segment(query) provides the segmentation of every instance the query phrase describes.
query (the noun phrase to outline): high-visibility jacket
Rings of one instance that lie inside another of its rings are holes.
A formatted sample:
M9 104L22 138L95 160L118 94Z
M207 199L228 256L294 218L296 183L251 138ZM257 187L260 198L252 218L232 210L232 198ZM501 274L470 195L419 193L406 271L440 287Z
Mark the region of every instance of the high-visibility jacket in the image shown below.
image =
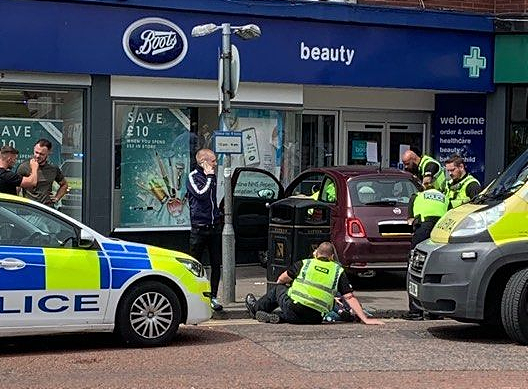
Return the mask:
M425 172L425 166L431 162L437 164L439 168L438 172L432 177L433 183L434 188L438 190L443 192L445 190L446 180L446 176L445 171L439 162L433 158L427 155L423 155L421 158L420 163L418 167L418 171L421 178L423 179Z
M476 182L480 184L478 180L470 174L468 173L460 182L454 183L452 181L448 182L447 187L447 196L453 209L465 203L470 201L470 197L467 196L466 191L467 186L472 182Z
M330 182L325 186L323 194L321 200L327 202L335 202L336 200L336 188L334 183ZM320 191L319 189L318 191L314 192L310 197L315 200L318 200Z
M294 280L288 291L288 295L294 302L311 308L324 314L328 312L333 308L334 298L337 291L338 281L343 269L340 264L330 260L315 258L303 260L303 266L299 274Z
M428 218L437 217L442 217L447 211L449 203L446 196L441 192L435 189L429 189L422 192L418 193L414 201L413 206L413 213L416 217L419 215L422 222L426 221Z

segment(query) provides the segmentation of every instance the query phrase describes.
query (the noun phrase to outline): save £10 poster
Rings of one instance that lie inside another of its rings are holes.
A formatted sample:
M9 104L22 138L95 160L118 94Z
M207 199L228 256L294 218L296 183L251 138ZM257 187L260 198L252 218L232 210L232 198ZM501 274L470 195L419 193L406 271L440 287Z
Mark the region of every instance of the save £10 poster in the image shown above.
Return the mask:
M185 110L157 107L127 106L121 130L121 156L120 171L121 177L120 228L135 228L188 227L190 223L189 212L185 197L186 189L186 181L189 171L189 114Z

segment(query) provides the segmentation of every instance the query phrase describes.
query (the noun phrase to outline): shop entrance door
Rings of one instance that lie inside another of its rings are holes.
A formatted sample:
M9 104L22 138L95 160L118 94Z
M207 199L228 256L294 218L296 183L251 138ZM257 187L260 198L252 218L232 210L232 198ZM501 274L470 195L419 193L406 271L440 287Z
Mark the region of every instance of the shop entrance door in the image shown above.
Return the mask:
M335 131L337 120L337 113L333 112L321 112L309 111L303 113L302 117L301 140L302 149L301 150L301 172L311 167L319 167L332 166L336 163L335 158Z
M411 147L421 152L425 149L425 137L426 125L423 123L383 123L361 122L345 122L345 140L344 145L346 149L342 151L347 165L367 165L378 165L382 167L397 167L400 160L400 150Z
M401 157L401 147L406 148L409 146L418 151L420 155L425 149L425 143L424 139L425 129L425 125L412 123L410 124L396 124L388 123L387 127L388 135L388 141L387 143L388 151L386 155L388 155L388 162L385 166L393 167L397 167Z

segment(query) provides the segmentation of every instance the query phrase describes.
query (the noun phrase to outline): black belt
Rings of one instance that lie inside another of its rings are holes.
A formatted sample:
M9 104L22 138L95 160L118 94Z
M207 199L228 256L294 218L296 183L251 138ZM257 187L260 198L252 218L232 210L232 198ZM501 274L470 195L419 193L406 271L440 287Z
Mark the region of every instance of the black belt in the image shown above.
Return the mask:
M208 230L216 228L219 224L217 223L215 224L191 224L192 228L204 230Z
M427 216L429 217L425 217L423 221L426 222L436 222L441 218L437 216Z

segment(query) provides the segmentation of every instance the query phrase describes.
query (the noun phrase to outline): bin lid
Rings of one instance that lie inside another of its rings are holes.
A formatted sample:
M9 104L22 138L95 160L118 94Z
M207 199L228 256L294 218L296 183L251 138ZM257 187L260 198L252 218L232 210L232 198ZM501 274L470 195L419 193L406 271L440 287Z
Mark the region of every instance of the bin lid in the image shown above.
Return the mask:
M318 201L306 196L292 196L285 199L274 202L270 208L270 222L276 224L305 226L324 225L330 223L330 207L326 203Z

